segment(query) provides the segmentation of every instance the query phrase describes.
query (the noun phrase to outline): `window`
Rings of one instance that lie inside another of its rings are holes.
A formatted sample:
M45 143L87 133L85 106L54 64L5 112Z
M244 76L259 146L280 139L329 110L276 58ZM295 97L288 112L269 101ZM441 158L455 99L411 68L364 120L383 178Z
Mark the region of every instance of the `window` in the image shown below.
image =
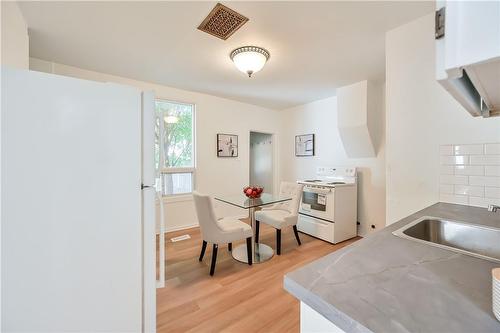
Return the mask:
M194 150L194 105L163 100L156 100L155 106L157 115L156 128L155 152L156 166L160 173L160 181L163 195L171 195L191 193L193 189L195 167Z

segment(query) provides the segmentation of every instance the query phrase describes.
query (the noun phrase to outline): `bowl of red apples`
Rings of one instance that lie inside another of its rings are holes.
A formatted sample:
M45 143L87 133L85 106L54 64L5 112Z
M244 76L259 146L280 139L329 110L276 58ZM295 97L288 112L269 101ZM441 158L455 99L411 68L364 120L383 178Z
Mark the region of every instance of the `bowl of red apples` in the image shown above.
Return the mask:
M257 186L248 186L243 189L243 193L249 198L253 199L260 198L261 195L264 189L263 187Z

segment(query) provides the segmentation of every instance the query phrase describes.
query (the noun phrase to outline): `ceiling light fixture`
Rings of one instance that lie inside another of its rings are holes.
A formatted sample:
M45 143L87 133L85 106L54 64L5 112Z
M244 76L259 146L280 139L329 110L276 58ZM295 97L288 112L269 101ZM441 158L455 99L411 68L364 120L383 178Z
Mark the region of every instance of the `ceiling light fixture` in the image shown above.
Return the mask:
M178 122L179 120L180 119L176 116L170 115L164 117L164 121L168 124L174 124Z
M232 60L237 68L244 73L246 73L250 77L255 73L261 70L264 66L267 61L270 57L270 53L263 48L255 46L243 46L232 51L230 55L231 60Z

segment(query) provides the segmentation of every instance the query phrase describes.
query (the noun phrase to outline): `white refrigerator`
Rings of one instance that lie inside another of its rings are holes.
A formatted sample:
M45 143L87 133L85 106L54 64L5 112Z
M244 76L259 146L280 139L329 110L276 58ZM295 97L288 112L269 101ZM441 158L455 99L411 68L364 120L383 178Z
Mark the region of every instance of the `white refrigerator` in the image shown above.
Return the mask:
M1 74L1 311L2 332L28 331L33 332L103 331L110 332L155 332L156 302L156 277L154 161L154 95L134 88L115 84L95 82L37 72L3 68Z

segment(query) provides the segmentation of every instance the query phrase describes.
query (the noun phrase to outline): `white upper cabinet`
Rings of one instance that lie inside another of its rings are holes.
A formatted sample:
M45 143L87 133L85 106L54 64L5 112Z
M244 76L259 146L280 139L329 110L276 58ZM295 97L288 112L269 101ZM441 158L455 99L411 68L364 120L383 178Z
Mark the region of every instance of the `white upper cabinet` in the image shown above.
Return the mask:
M436 5L436 78L443 86L471 115L487 117L500 115L500 0L494 1L438 1Z

